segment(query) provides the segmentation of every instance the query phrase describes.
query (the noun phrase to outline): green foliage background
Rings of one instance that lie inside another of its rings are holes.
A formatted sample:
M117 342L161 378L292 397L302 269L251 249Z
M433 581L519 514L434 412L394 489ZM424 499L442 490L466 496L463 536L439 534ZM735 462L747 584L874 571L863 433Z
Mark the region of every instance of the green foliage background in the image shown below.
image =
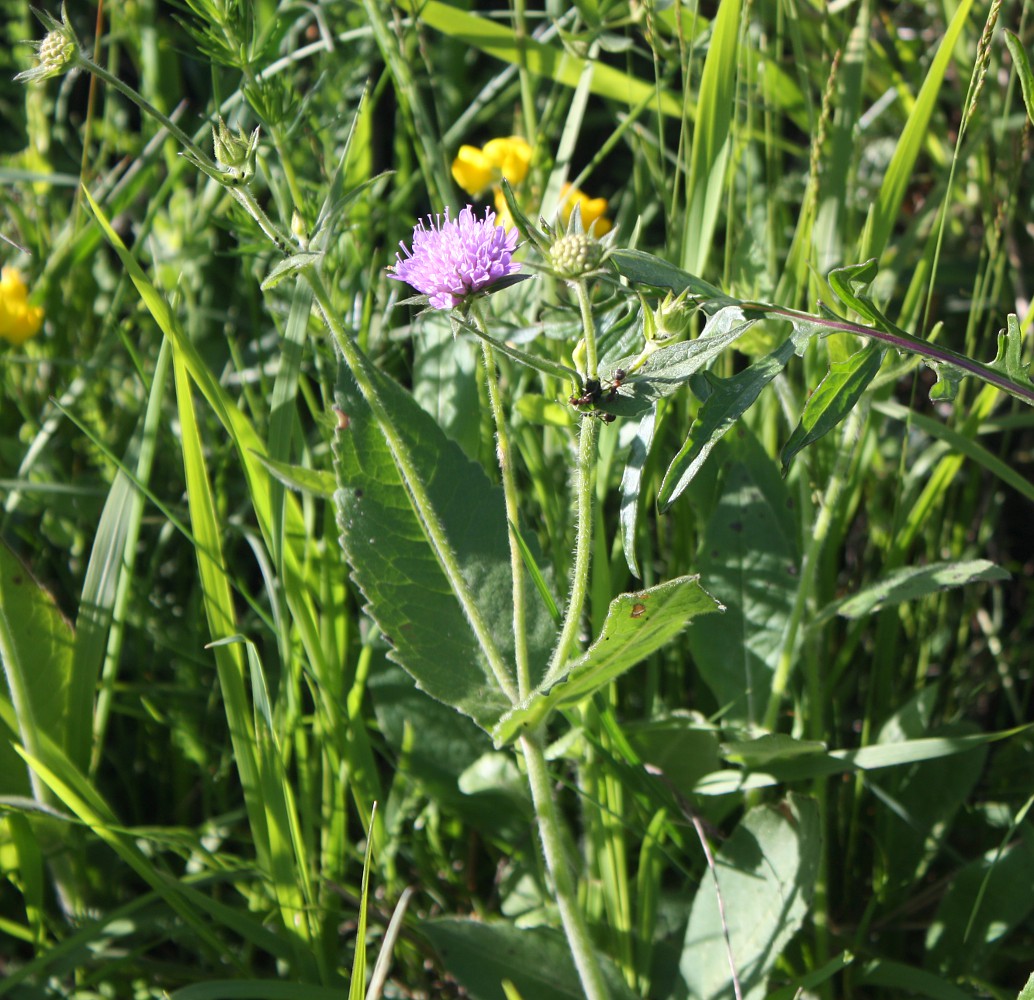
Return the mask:
M391 506L401 490L303 281L262 284L283 259L254 220L133 102L84 72L26 86L10 79L32 63L28 45L0 49L0 200L4 263L19 265L48 319L23 349L2 347L0 594L6 684L0 700L0 997L358 997L368 949L371 995L503 997L504 978L526 999L580 995L543 865L521 761L470 720L419 690L389 656L405 646L364 613L378 550L340 541L332 475L367 474ZM936 372L895 351L875 359L851 333L812 337L744 403L745 374L789 336L790 324L766 319L659 407L649 428L630 415L600 429L586 641L602 632L614 597L690 575L726 606L585 699L554 698L549 756L580 899L614 996L733 997L722 924L731 936L744 997L1016 997L1034 965L1030 603L1031 410L992 386ZM530 219L551 218L564 179L609 202L618 246L647 252L709 283L736 308L759 302L905 331L989 364L1013 313L1013 351L1030 328L1032 127L1009 45L1031 51L1030 3L730 2L427 3L140 0L124 4L69 3L68 16L87 53L208 149L216 116L261 135L251 192L281 230L311 233L329 205L320 266L331 310L370 359L423 467L465 487L449 526L502 542L493 428L475 344L441 317L399 303L407 292L385 272L418 218L468 203L449 173L458 145L519 133L535 147L531 173L515 194ZM572 482L578 425L565 382L503 359L500 370L518 471L522 534L560 604L573 561ZM552 363L570 365L579 327L575 295L547 272L489 299L490 332ZM596 324L610 364L641 346L642 313L659 307L661 279L594 285ZM448 617L431 608L413 653L444 678L438 697L457 705ZM728 393L731 429L699 465L703 400ZM2 0L6 39L27 39L36 28L22 0ZM460 705L488 730L499 712L475 691ZM816 434L793 431L811 398L823 405ZM701 841L714 847L725 913L721 915ZM342 414L355 424L356 457L340 447ZM549 650L549 609L538 604L540 645ZM693 314L682 334L699 336L706 317ZM825 275L873 258L877 267ZM486 603L513 599L485 585Z

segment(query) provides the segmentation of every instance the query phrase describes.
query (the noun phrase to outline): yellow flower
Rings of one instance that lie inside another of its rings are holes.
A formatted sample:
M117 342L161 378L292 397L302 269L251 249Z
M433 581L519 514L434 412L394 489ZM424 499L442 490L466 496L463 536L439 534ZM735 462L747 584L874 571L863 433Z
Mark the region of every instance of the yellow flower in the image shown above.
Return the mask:
M483 148L483 153L512 186L521 183L527 175L533 151L527 141L517 135L506 138L491 139Z
M463 190L472 195L478 195L488 187L494 179L494 169L492 164L481 149L467 145L462 145L459 150L457 155L452 164L452 174L457 183Z
M481 149L468 145L461 146L452 165L452 174L458 185L466 192L475 196L479 195L502 177L512 184L518 184L526 177L530 163L532 151L528 143L522 137L493 138Z
M613 224L604 215L608 207L608 200L602 197L593 199L589 198L585 193L569 184L565 184L561 192L560 215L561 220L566 227L569 223L571 215L576 204L580 207L580 214L583 227L587 232L595 222L594 236L601 237L611 230Z
M11 267L3 267L0 273L0 337L16 345L20 345L37 333L41 327L44 313L41 307L30 306L27 301L27 289L19 272Z

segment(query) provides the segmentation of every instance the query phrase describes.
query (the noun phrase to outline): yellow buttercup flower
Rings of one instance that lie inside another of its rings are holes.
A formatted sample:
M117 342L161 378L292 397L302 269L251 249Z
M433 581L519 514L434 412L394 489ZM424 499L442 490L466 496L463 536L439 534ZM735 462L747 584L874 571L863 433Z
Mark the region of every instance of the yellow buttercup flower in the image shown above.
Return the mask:
M519 184L527 175L532 153L530 145L522 137L493 138L481 149L468 145L461 146L452 165L452 175L461 189L474 196L479 195L493 184L504 178L511 184Z
M512 185L520 184L528 174L533 151L527 141L517 135L506 138L491 139L483 148L483 153L493 165L497 167L503 177Z
M494 181L494 167L481 149L468 145L462 145L452 165L452 175L459 186L470 195L479 195Z
M27 299L27 288L19 272L13 267L4 267L0 273L0 337L16 345L20 345L37 333L42 325L44 312L42 308L29 305Z
M611 221L605 217L609 202L604 198L591 198L579 189L565 183L561 191L560 216L564 226L568 225L575 205L580 206L580 214L583 227L587 232L595 222L594 234L598 237L605 235L612 227Z

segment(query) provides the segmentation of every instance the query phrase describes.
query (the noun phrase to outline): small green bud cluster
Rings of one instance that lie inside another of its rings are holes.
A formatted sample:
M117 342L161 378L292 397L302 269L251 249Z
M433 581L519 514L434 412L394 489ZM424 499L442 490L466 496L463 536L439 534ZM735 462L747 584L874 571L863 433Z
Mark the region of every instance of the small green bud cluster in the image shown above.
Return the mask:
M260 131L258 127L247 137L240 126L235 136L220 117L217 127L213 125L213 148L216 162L231 183L246 183L255 173L255 157Z
M697 309L697 305L689 300L688 291L684 291L676 297L669 292L655 310L645 313L646 322L644 331L647 340L663 340L686 337L690 334Z
M74 67L79 59L78 41L68 20L66 11L62 6L61 21L44 12L35 12L48 30L43 40L35 44L37 65L31 69L17 74L15 80L23 82L31 82L61 75Z
M583 233L571 232L556 239L549 251L550 264L557 275L563 278L577 278L595 271L601 264L605 255L605 248L596 238Z
M51 31L45 36L38 49L38 57L40 68L45 70L49 73L60 73L71 61L75 51L75 43L62 31Z

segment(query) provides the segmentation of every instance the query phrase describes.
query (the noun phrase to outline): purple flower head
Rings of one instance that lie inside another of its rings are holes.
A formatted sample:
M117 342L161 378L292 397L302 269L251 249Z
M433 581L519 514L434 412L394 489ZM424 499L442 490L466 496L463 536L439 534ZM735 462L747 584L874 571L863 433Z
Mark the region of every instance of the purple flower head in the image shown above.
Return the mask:
M429 228L421 220L414 229L411 252L400 242L405 258L399 253L391 277L405 282L429 297L430 306L437 309L448 309L459 305L466 296L483 289L500 279L520 270L520 264L511 260L519 235L515 228L508 233L502 226L495 225L495 213L487 209L483 221L476 220L469 204L454 221L446 208L444 216L428 216Z

